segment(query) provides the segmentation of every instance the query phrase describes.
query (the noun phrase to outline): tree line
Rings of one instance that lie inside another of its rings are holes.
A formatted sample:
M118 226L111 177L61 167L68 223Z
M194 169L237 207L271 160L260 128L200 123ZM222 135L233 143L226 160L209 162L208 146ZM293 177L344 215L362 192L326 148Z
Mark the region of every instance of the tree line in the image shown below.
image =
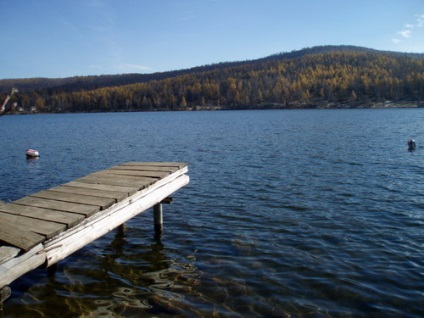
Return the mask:
M25 90L13 96L13 100L24 109L32 107L41 112L147 111L160 110L191 110L212 108L225 109L333 107L367 107L379 103L412 101L420 104L424 98L424 59L420 56L363 49L359 50L333 47L331 50L308 51L308 54L292 54L290 58L275 56L258 60L196 68L189 71L172 72L141 77L133 75L132 80L123 84L113 84L113 78L107 78L110 86L94 85L95 81L91 78L91 85L70 85L58 80L59 85L32 90Z

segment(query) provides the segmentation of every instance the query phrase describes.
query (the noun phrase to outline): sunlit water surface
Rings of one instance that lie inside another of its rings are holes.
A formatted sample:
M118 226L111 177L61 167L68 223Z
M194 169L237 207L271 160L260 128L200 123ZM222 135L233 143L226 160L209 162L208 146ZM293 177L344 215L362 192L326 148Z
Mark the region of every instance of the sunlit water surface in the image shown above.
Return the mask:
M382 110L335 110L127 113L8 116L0 117L0 200L11 201L33 193L127 161L183 161L189 164L190 184L174 194L174 204L164 206L165 229L161 240L155 240L151 210L127 222L125 233L113 231L60 262L54 275L48 275L44 269L34 271L11 284L13 295L5 302L1 317L325 317L390 316L419 317L424 315L424 109L387 109ZM41 159L28 161L24 154L27 147L40 150ZM413 153L406 150L406 140L411 137L417 140L418 147Z

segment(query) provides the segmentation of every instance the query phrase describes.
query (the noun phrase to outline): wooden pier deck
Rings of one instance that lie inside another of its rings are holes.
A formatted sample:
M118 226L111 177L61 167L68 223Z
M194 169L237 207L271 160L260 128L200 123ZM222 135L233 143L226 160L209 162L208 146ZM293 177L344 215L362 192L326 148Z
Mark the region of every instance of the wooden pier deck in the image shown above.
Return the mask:
M97 172L56 187L36 193L7 204L0 204L0 302L10 295L9 284L26 273L41 266L49 267L86 245L117 227L136 215L154 206L154 218L155 226L162 226L162 213L161 202L182 187L189 183L188 168L185 163L161 162L130 162Z

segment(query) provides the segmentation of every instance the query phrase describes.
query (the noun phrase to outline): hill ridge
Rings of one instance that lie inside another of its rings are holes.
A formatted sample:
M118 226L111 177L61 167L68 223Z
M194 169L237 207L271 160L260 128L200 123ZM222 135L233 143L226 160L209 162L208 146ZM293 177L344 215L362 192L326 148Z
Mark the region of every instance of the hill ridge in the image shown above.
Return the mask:
M0 80L0 98L12 87L17 87L21 92L13 97L16 103L24 108L35 106L38 111L56 112L83 111L161 110L176 110L212 108L225 109L316 107L336 107L331 105L347 105L357 108L361 103L367 105L389 101L418 101L419 105L424 96L424 54L382 51L361 47L345 45L328 45L306 48L296 51L274 54L260 59L232 62L225 62L194 67L187 69L149 74L130 74L79 76L57 79L40 78Z
M0 79L0 92L4 92L15 86L21 86L21 90L32 89L58 88L66 90L67 86L74 87L79 85L77 84L88 85L84 88L89 89L104 87L125 85L153 80L158 80L190 73L201 72L213 69L219 69L266 61L271 61L298 58L312 54L321 54L340 51L341 52L358 52L384 54L395 56L406 56L424 59L424 53L407 53L391 51L378 50L359 46L347 45L324 45L320 46L307 47L299 50L293 50L289 52L285 52L275 53L265 57L250 60L227 62L221 62L192 67L186 69L174 70L144 74L144 73L111 74L101 75L76 75L71 77L55 78L38 77L30 78L4 79ZM86 82L96 82L97 79L100 83L94 85ZM111 85L101 83L111 83L111 78L115 84ZM32 87L34 82L41 87Z

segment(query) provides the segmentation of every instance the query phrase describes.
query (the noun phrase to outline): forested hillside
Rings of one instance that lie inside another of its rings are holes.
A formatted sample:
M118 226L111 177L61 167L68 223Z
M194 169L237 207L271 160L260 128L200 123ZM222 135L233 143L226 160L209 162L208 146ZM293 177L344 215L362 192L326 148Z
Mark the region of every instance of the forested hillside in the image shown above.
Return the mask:
M257 60L216 64L183 70L160 73L78 77L59 79L12 79L0 81L0 99L3 100L11 87L16 87L21 91L12 97L11 102L26 110L31 109L41 112L131 111L152 110L222 109L345 107L367 107L409 102L408 105L420 106L424 98L424 54L410 54L380 51L348 46L324 46L275 55Z

